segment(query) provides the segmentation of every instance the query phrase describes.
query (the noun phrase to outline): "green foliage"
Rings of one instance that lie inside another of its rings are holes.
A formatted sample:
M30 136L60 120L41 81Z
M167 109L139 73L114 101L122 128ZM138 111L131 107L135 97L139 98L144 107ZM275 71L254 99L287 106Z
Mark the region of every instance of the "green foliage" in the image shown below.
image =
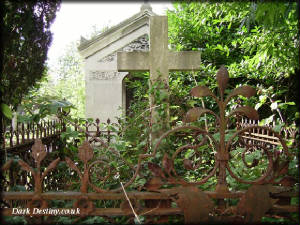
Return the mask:
M29 91L29 94L24 97L22 101L22 104L18 106L17 112L17 116L18 122L23 122L27 123L31 122L38 123L42 120L47 119L57 118L61 112L67 113L74 107L71 103L66 100L64 100L57 96L52 95L47 91L43 93L43 89L39 89L41 84L42 86L46 82L44 78L42 82L38 82L36 86Z
M149 90L149 73L133 73L125 79L128 95L130 99L126 112L119 120L119 125L109 125L110 130L119 132L113 139L109 146L117 150L118 155L114 154L106 148L94 147L94 156L108 162L114 172L118 171L119 177L114 177L104 184L100 184L99 179L95 174L90 177L91 182L104 188L112 188L119 187L119 182L128 180L140 154L151 152L150 135L150 122L149 95L155 95L154 103L158 106L157 112L159 116L166 117L164 103L168 97L170 112L170 126L174 127L182 124L182 120L187 111L194 107L206 107L218 113L218 108L209 96L199 100L189 95L191 88L197 85L204 85L216 92L217 86L215 77L216 71L223 63L228 69L231 77L228 89L232 89L242 84L247 84L258 87L258 95L249 99L240 96L240 100L232 99L227 110L231 110L243 102L258 109L263 120L261 125L266 125L275 121L277 125L275 129L279 131L286 123L295 128L294 122L299 116L297 112L299 105L299 95L294 92L299 90L296 80L299 67L299 34L296 29L298 25L296 4L278 2L274 3L234 2L211 3L207 2L201 3L174 3L175 11L168 11L169 25L169 37L172 50L200 50L202 54L201 70L197 72L171 72L169 80L169 97L159 90L164 89L161 83L153 83ZM73 43L59 62L57 82L47 82L40 85L40 91L34 91L24 101L29 109L37 109L36 113L30 117L33 121L37 117L41 118L54 112L62 106L68 111L74 104L78 108L77 112L66 117L69 121L74 122L76 116L78 124L84 124L85 120L79 118L84 111L83 105L84 93L82 66ZM189 181L198 181L208 174L216 163L214 156L216 149L208 142L197 148L188 148L183 151L174 159L174 166L178 175ZM249 169L245 169L242 159L243 148L237 148L231 152L232 157L230 166L235 173L246 179L253 180L263 173L267 165L267 156L258 150L246 154L245 158L246 164L250 165L260 159L259 166ZM163 144L166 148L158 152L152 161L160 164L164 155L172 156L178 148L188 144L195 145L199 144L199 140L190 134L183 132L169 137ZM83 134L68 126L61 136L65 146L63 153L70 156L77 162L77 146L85 139ZM216 139L220 139L220 134L215 132L216 125L214 119L211 115L206 115L192 123L211 132ZM298 150L291 141L288 145L293 156L288 169L291 176L299 177L298 158ZM142 170L135 181L130 187L135 189L144 185L150 175L150 171ZM250 185L237 183L235 179L228 175L227 180L230 187L234 190L246 189ZM205 184L201 185L201 190L214 190L217 181L216 177L212 177ZM191 159L199 166L197 170L191 171L186 169L184 163ZM79 221L83 223L104 222L102 217L89 217ZM59 217L56 222L63 223L69 223L74 222L68 217ZM228 130L225 137L227 142L235 130ZM104 203L96 203L104 207L114 203L108 201ZM72 189L79 188L79 183L74 183ZM98 174L103 175L104 168L100 168ZM60 164L62 170L66 170L66 165ZM264 218L263 221L274 221L269 218ZM63 102L63 97L72 103ZM81 161L77 167L82 166Z
M30 1L26 2L22 1L4 1L3 4L3 23L3 46L3 67L1 83L1 101L15 108L21 101L24 96L35 83L42 78L45 67L45 62L47 58L48 49L51 43L52 37L50 30L50 25L54 20L58 9L60 5L60 0L56 1Z
M174 50L200 50L202 60L201 71L195 73L194 78L185 73L185 76L182 89L188 86L191 87L193 81L203 83L211 88L215 88L215 81L212 80L216 71L223 63L227 67L231 78L229 85L233 88L239 84L243 84L247 83L253 86L259 86L260 90L265 90L272 86L272 99L274 102L271 111L275 109L276 102L280 103L280 107L285 115L286 119L284 122L290 123L295 120L295 114L299 107L299 94L295 94L295 90L299 90L298 82L294 80L298 79L297 72L299 69L299 33L297 30L298 24L297 13L297 4L294 2L287 3L281 2L264 2L260 3L248 2L231 2L213 3L207 2L201 3L194 2L190 3L174 3L175 10L168 11L169 25L169 37L171 45ZM261 110L260 115L264 118L271 116L269 112ZM171 76L170 82L179 79L176 73ZM169 87L173 87L172 82ZM265 104L261 101L261 105Z
M12 112L8 105L3 103L1 103L1 110L5 117L9 119L12 119Z
M2 219L8 224L28 224L25 218L26 217L18 216L6 216Z
M83 118L85 115L85 87L82 57L79 54L77 49L78 41L74 41L67 46L64 50L64 52L58 59L56 64L52 66L49 70L45 71L45 75L41 81L36 83L34 87L30 89L29 93L25 98L22 103L28 109L33 108L39 108L33 116L35 121L36 121L47 116L55 114L57 111L58 107L64 108L64 110L68 111L71 117ZM94 38L100 33L108 29L108 25L101 29L95 26L89 37ZM21 121L33 119L31 118L19 116ZM23 106L19 106L19 111L22 111ZM69 137L69 132L65 132L66 137Z
M129 104L126 110L126 115L125 115L119 119L120 127L119 125L118 129L122 135L122 139L125 140L128 151L123 153L129 156L134 152L136 153L145 152L149 146L149 139L150 129L149 125L150 121L149 98L149 92L148 85L149 73L130 73L132 74L124 79L127 89L127 93L129 98L130 98L128 102Z
M76 48L77 44L73 41L65 50L64 54L60 57L56 66L47 71L47 75L46 75L30 89L29 93L24 97L21 103L18 107L18 118L20 122L25 122L32 121L37 122L41 119L49 117L48 119L57 114L59 110L63 109L71 115L79 118L84 117L85 105L85 88L83 68L81 57L79 55Z
M238 99L232 99L229 103L227 110L231 110L242 104L253 106L258 109L263 125L275 122L279 131L282 126L295 127L295 122L299 116L298 110L299 106L299 94L295 94L295 90L299 90L298 83L295 82L299 68L299 34L296 29L298 25L296 3L281 3L225 2L219 3L201 2L183 3L174 3L175 10L168 11L169 27L169 40L172 50L178 51L191 50L201 50L202 65L200 71L186 72L171 72L169 78L169 85L170 123L172 127L182 124L182 120L187 111L193 107L203 107L211 109L215 112L219 112L217 106L209 96L199 101L189 95L191 88L197 85L204 85L217 92L215 73L223 63L228 69L230 76L229 87L225 93L241 85L247 84L257 89L259 94L248 99L242 96ZM131 117L127 119L128 123L124 138L130 150L135 149L142 143L144 148L149 148L145 140L150 131L145 126L149 120L149 114L145 113L149 106L146 99L151 94L155 95L158 100L162 97L157 91L159 87L147 91L147 83L148 75L143 75L138 81L134 79L127 79L126 84L130 92L136 97L130 104ZM206 127L214 133L215 124L212 116L206 115L193 124L202 127ZM254 179L262 170L263 164L248 174L242 174L250 179ZM177 137L172 137L172 150L182 145L188 140L181 140ZM246 162L250 163L258 157L255 153L246 157ZM183 162L175 161L175 165L180 166ZM228 139L232 135L229 131L225 138ZM240 154L236 155L236 161L240 161ZM228 181L234 188L233 179ZM268 14L269 20L262 20ZM145 118L139 121L141 114Z
M63 55L59 58L56 66L52 67L48 75L53 81L53 86L52 91L61 99L66 99L76 107L69 113L73 116L80 117L84 117L85 111L85 87L83 67L83 62L81 57L78 52L77 47L78 42L71 42L66 48Z

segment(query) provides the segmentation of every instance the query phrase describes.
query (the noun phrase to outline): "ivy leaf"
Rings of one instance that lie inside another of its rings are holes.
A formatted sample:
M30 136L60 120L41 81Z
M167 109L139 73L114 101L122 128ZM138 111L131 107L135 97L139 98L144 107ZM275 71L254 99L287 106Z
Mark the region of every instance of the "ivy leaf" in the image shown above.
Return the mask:
M274 119L274 115L272 115L269 117L264 119L259 122L259 126L264 126L270 124Z
M267 98L267 96L266 95L263 95L259 96L259 101L263 104L266 102Z

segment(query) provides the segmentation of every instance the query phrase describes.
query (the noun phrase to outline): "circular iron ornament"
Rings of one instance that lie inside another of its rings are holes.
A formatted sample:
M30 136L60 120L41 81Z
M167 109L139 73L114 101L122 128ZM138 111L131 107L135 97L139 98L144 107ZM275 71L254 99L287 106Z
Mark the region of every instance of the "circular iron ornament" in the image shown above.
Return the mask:
M207 132L207 131L195 126L181 126L183 127L178 127L171 130L163 134L158 141L154 148L154 150L151 156L155 156L156 153L159 146L164 138L165 138L173 133L184 130L192 130L196 131L198 135L208 136L212 141L212 143L214 146L217 152L218 152L218 144L211 134ZM215 164L213 168L207 176L199 181L192 182L188 182L181 178L174 179L170 179L170 182L174 184L190 184L197 185L202 184L208 181L208 179L212 177L215 173L218 167L219 163L215 160ZM204 137L202 141L198 144L192 145L186 145L179 148L178 148L172 156L172 160L173 164L176 157L181 152L187 149L196 148L203 145L206 141L206 137ZM196 169L200 166L201 162L194 167L194 169ZM174 174L177 176L175 169L174 170ZM216 160L216 155L215 158Z
M238 182L248 184L261 184L268 183L267 177L268 178L271 174L272 176L273 166L273 156L272 154L266 146L261 145L259 146L255 146L262 149L264 154L266 154L268 159L268 165L266 169L266 172L264 173L258 178L252 181L246 180L243 179L239 177L233 172L229 166L229 163L226 164L226 167L231 177L232 177L238 181ZM287 146L285 142L282 138L280 134L277 132L268 127L261 126L257 126L253 125L255 126L250 126L241 130L237 131L229 140L226 145L226 151L230 153L231 148L233 144L233 140L239 135L250 130L257 129L257 128L264 129L268 130L268 131L273 133L275 137L277 137L279 141L283 148L283 152L288 158L290 155ZM246 146L249 147L253 147L250 145ZM256 164L256 161L252 163Z
M93 167L100 164L100 165L103 164L103 167L107 169L107 175L103 177L97 175L98 180L102 183L105 183L112 175L112 169L107 162L101 160L97 160L95 161L89 165L88 169L89 173L90 173ZM90 180L88 181L91 188L96 192L106 192L109 190L102 189L93 184Z
M139 172L142 167L142 163L145 159L150 158L155 156L159 147L159 146L164 138L173 133L183 130L188 130L188 129L196 131L200 134L205 135L206 135L211 139L213 143L212 143L217 151L217 153L219 148L217 142L210 133L200 128L199 127L186 125L186 126L177 127L170 130L164 133L158 140L156 144L152 153L148 154L140 154L138 157L138 162L134 173L130 180L128 182L124 183L123 187L125 188L132 184L135 180ZM187 183L190 184L202 184L204 183L215 174L217 169L219 165L219 162L216 162L214 167L211 171L206 177L199 181L194 183ZM118 192L122 191L122 187L117 188L112 190L108 190L111 192ZM179 182L177 183L182 183L186 184L186 182L177 181Z
M177 157L178 157L180 153L186 150L190 149L194 149L195 153L195 155L199 157L201 159L197 162L199 163L193 163L196 165L192 165L193 162L190 160L185 159L187 163L183 160L183 162L185 169L190 170L196 171L202 164L202 155L197 151L196 150L197 148L203 146L205 143L206 145L207 137L204 137L200 143L199 144L189 145L189 144L179 147L172 156L172 161L174 162L176 158ZM177 179L178 180L174 182L173 178L170 182L176 184L193 184L197 185L198 184L202 184L206 182L211 176L210 176L206 179L202 179L201 181L193 182L188 182L181 178L177 178ZM215 172L216 166L213 166L215 167L211 170L212 174L213 175ZM176 177L179 177L178 176L175 169L174 168L174 173ZM216 155L214 155L214 161L217 162L216 157Z

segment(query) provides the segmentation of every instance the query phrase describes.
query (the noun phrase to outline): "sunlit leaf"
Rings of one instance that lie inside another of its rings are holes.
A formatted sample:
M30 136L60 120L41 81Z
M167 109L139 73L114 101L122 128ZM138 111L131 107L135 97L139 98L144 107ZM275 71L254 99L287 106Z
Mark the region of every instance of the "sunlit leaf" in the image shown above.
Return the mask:
M271 105L271 109L274 110L276 110L278 107L278 103L277 102L273 102Z
M1 110L5 117L9 118L7 119L12 119L12 112L8 105L3 103L1 103Z

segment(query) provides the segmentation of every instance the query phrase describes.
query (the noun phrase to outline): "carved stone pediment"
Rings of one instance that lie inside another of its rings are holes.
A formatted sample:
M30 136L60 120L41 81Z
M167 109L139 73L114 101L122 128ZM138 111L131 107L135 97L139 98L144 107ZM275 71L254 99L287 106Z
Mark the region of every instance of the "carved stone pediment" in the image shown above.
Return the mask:
M111 62L116 60L116 56L118 51L124 51L128 52L137 51L149 51L149 44L148 35L144 35L135 40L124 47L119 49L111 54L108 55L98 61L99 62Z

